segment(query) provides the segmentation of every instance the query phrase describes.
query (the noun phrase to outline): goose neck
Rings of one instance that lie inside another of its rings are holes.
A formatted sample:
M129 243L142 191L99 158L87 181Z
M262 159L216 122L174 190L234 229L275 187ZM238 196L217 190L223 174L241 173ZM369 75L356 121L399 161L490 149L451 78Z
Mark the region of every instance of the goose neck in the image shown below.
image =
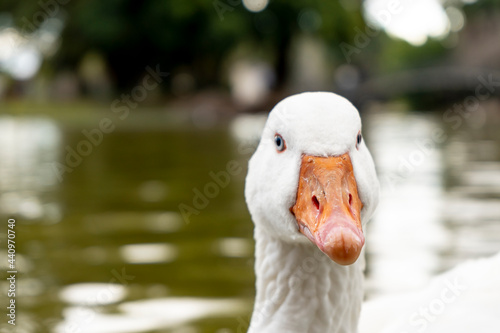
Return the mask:
M348 266L342 266L333 262L315 246L307 243L301 244L289 243L273 238L256 228L255 232L256 246L256 261L255 265L257 293L249 333L283 332L294 333L323 333L327 332L350 333L356 332L363 295L363 268L360 260L352 265Z

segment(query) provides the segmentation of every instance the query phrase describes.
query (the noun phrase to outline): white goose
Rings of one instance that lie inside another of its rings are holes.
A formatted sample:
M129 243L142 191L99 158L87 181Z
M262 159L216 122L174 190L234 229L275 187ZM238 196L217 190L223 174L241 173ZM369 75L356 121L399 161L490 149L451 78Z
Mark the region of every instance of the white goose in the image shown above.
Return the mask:
M255 225L257 295L248 333L325 333L329 332L346 333L358 332L358 324L363 297L363 278L364 260L361 254L364 243L363 228L373 213L378 202L379 186L372 158L362 139L359 113L349 101L333 93L317 92L300 94L286 98L273 109L266 123L259 146L250 161L245 190L246 201ZM486 332L486 328L500 330L500 255L486 260L467 264L437 278L428 289L421 293L371 302L365 307L359 328L361 332L442 332L472 332L471 327L484 329L475 332ZM445 296L451 302L452 295L442 291L451 284L461 283L451 279L458 276L468 284L462 296L453 298L453 306L447 303L446 316L416 322L414 311L419 312L419 304L431 306L435 297ZM477 320L465 315L472 305L477 305L481 312ZM453 331L440 324L440 319L452 320ZM452 307L461 317L450 317Z
M364 245L363 226L370 218L378 201L378 183L372 158L361 137L361 122L358 112L350 102L336 94L319 92L296 95L285 99L272 110L266 123L260 143L249 163L245 192L248 207L255 225L257 292L255 305L249 329L251 333L310 332L356 332L360 309L363 298L363 260L356 261Z

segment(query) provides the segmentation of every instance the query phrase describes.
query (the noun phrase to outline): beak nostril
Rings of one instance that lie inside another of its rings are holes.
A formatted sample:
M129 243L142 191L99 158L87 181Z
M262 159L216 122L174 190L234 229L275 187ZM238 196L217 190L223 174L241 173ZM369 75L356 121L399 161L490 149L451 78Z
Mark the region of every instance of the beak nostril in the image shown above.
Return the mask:
M352 204L352 196L349 192L349 206L353 205Z
M312 197L312 201L315 206L318 211L320 207L320 204L316 196L315 195Z

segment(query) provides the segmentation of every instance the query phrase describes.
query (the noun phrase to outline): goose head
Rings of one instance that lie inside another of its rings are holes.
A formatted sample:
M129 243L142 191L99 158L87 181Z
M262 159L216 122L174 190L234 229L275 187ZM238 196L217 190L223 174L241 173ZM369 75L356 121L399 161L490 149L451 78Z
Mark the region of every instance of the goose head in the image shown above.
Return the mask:
M291 96L278 103L270 113L259 144L249 163L249 168L246 180L245 195L248 207L257 229L268 237L289 243L307 243L318 248L338 264L349 265L356 261L364 244L363 230L375 209L378 201L379 186L372 157L362 137L360 116L356 108L346 99L333 93L323 92L309 92Z

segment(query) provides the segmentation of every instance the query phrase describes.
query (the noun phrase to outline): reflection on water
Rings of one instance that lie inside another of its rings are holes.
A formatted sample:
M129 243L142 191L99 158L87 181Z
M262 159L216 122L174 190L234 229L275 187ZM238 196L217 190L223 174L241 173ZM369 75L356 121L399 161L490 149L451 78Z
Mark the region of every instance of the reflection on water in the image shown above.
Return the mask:
M55 333L62 333L76 331L83 333L123 333L148 332L169 329L176 329L171 332L200 332L198 328L189 324L202 319L211 318L236 316L249 310L247 302L235 299L211 299L205 298L201 299L184 297L184 298L162 298L121 303L118 307L118 313L103 313L96 308L69 307L64 310L65 321L55 327ZM232 331L227 329L219 329L214 332L224 333Z
M233 237L229 238L224 238L216 240L215 246L220 255L227 257L239 257L248 258L253 255L253 248L252 243L249 239L241 238L236 238Z
M377 113L367 117L370 136L370 147L374 156L382 186L380 205L375 217L368 227L367 246L369 268L367 284L368 295L412 289L425 285L432 276L465 260L494 254L500 251L500 133L496 130L500 123L493 121L480 127L474 123L455 130L446 126L440 115L387 113Z
M127 294L127 290L123 285L107 283L81 283L63 287L59 293L59 298L66 303L75 305L96 306L116 303L123 300Z
M445 249L449 240L449 235L441 220L440 208L444 197L443 178L444 165L440 151L426 142L438 125L433 117L420 114L387 114L375 114L369 118L370 147L376 163L381 185L381 200L375 217L370 224L367 238L370 272L369 286L378 291L404 290L421 285L440 267L439 253Z
M205 318L236 315L249 311L247 302L235 299L217 299L185 297L181 298L155 298L148 300L141 300L129 302L122 302L127 294L127 290L123 285L100 283L73 284L63 288L59 294L59 299L71 305L62 310L65 320L56 326L54 330L57 333L73 332L90 333L112 333L147 332L154 330L181 327L191 322ZM117 307L118 313L107 313L103 306L117 303L121 302Z
M251 153L251 148L263 125L263 117L244 116L232 122L230 126L220 125L199 130L188 124L169 126L167 117L146 113L107 136L73 172L65 174L61 184L49 166L62 158L64 146L74 147L82 138L80 130L46 120L0 118L0 203L3 213L18 216L18 267L22 274L19 284L19 332L158 333L162 332L189 333L215 332L224 333L243 331L251 313L254 291L252 226L243 197L245 169L231 177L229 184L185 222L177 206L182 203L192 206L196 192L212 181L210 173L224 170L231 159L244 167ZM368 295L416 287L425 283L431 276L468 258L487 255L500 251L500 136L497 130L499 122L489 121L479 128L465 124L458 130L449 129L438 115L375 112L367 114L364 120L364 132L375 159L383 187L379 210L367 229ZM447 137L443 142L429 141L436 129L442 128Z
M178 251L176 247L172 245L165 243L160 243L154 244L148 243L150 244L129 244L121 246L119 250L122 260L127 263L136 264L158 263L165 262L170 262L176 260L178 255Z
M51 193L58 184L58 180L52 169L52 165L58 158L58 154L61 143L61 133L59 129L52 121L37 118L27 119L19 119L3 116L0 121L0 210L7 215L15 215L31 220L45 217L48 222L58 222L60 218L60 209L57 203L51 197Z

